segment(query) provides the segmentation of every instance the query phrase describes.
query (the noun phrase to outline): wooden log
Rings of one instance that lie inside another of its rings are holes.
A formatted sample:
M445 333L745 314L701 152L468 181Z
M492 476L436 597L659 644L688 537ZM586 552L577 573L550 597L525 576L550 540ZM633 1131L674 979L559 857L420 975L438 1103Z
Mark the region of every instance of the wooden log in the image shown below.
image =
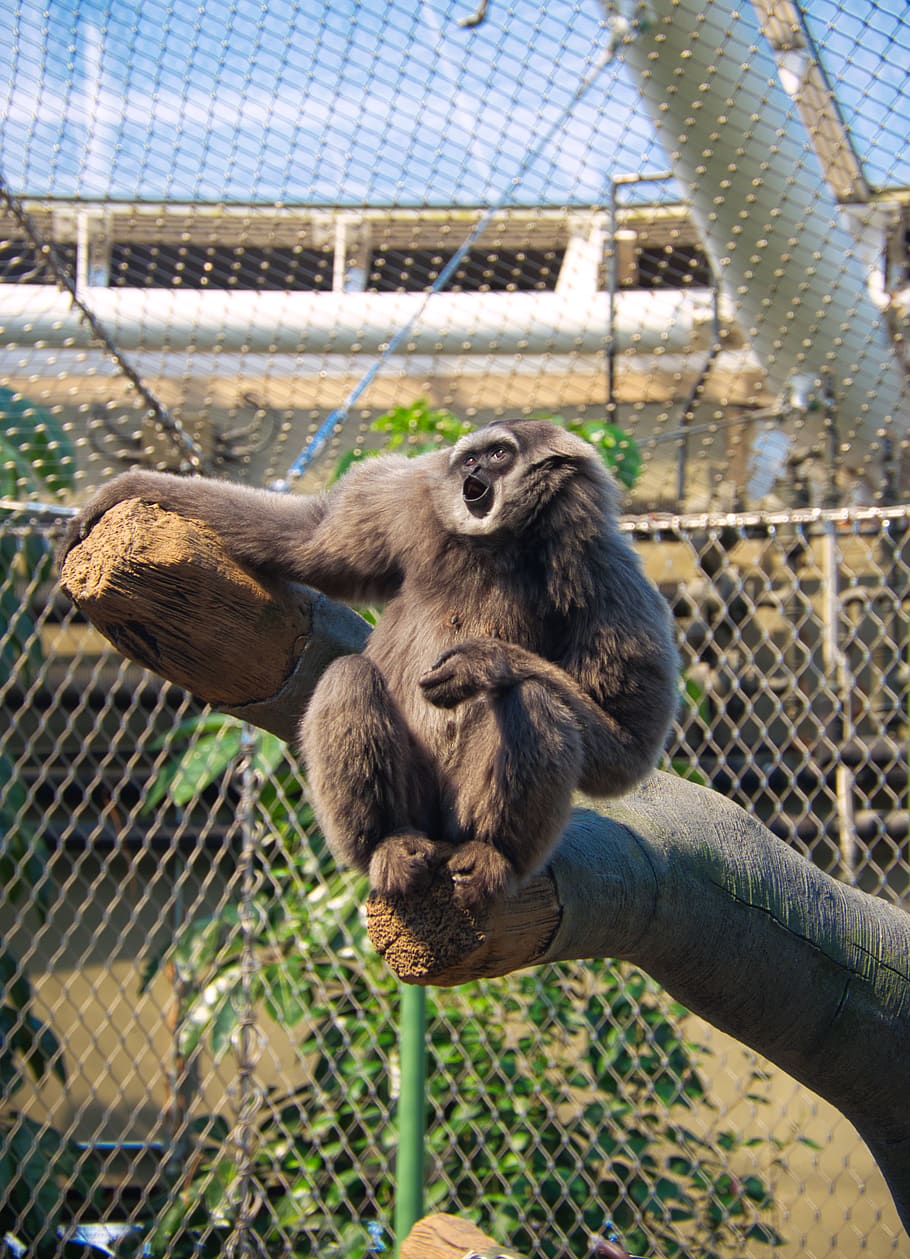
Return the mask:
M496 1241L484 1233L471 1222L450 1214L438 1213L423 1218L415 1224L400 1245L398 1259L462 1259L472 1253L491 1256L501 1254L510 1256L513 1252L502 1249Z
M61 568L61 587L92 623L124 655L186 689L211 705L255 723L292 742L296 725L323 670L335 656L361 650L370 629L366 622L351 610L302 585L269 582L245 569L225 552L217 535L203 524L172 514L153 504L132 500L115 505L94 527L88 537L69 552Z
M487 1259L518 1259L516 1252L501 1245L469 1221L450 1214L438 1213L419 1220L400 1244L399 1259L465 1259L469 1255L479 1255ZM603 1237L592 1237L587 1259L631 1259L622 1246Z
M505 975L542 959L561 925L562 909L555 883L548 871L524 884L520 896L508 899L496 907L495 931L487 923L455 905L450 881L438 881L425 896L416 901L386 899L371 894L365 906L369 940L399 978L409 983L456 985L472 979Z

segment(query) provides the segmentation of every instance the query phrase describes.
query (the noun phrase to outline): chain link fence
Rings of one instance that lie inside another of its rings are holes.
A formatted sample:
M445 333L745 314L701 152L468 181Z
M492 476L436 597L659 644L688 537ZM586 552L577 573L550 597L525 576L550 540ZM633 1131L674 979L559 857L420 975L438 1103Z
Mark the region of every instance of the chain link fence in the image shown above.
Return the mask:
M370 1248L370 1225L391 1228L398 1063L397 992L363 938L358 880L336 874L312 828L300 769L271 736L254 735L117 657L56 593L46 566L47 527L6 524L0 536L5 558L3 790L6 1017L18 1078L7 1080L4 1210L28 1230L38 1220L70 1231L97 1221L141 1225L154 1253L302 1253ZM786 1238L785 1254L841 1255L853 1233L876 1253L900 1253L900 1231L867 1155L846 1124L751 1056L687 1019L634 970L583 963L431 996L427 1206L466 1212L528 1251L581 1253L609 1215L638 1254L754 1254L764 1239ZM667 763L726 792L829 871L906 904L907 678L910 519L904 509L860 512L631 522L648 568L674 606L684 652L685 700Z
M393 4L61 3L3 0L0 101L0 952L0 1254L246 1255L363 1254L392 1246L400 1085L399 991L364 939L361 883L334 870L314 825L300 768L275 740L213 713L114 654L56 590L51 550L70 509L116 471L137 465L312 489L349 458L390 442L414 448L452 424L537 413L557 416L596 443L627 491L628 529L677 617L684 696L665 766L723 791L828 872L907 905L910 491L906 436L910 21L896 0L853 6L835 0L523 5L397 0ZM849 1124L786 1077L669 1002L642 973L606 962L544 969L429 997L426 1207L466 1214L523 1254L584 1255L613 1226L633 1253L657 1257L897 1255L907 1246L881 1178Z

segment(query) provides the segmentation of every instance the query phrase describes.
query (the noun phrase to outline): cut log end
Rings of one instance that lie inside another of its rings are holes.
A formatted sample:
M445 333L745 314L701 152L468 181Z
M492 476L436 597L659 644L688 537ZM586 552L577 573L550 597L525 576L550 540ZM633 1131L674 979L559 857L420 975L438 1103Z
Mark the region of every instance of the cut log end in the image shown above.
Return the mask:
M400 1259L460 1259L472 1253L487 1255L511 1254L471 1222L450 1214L438 1213L423 1218L415 1223L406 1238L402 1240L399 1251Z
M388 900L372 893L366 904L367 928L370 941L396 975L405 982L449 987L475 979L501 976L543 960L559 926L562 913L554 880L545 872L524 885L519 892L477 919L454 902L451 882L442 879L417 901Z
M61 587L100 632L125 656L182 686L216 706L230 709L275 695L285 683L311 633L311 616L306 601L268 588L227 555L219 538L202 523L180 517L155 505L132 500L115 505L94 527L88 537L68 553L61 570Z
M481 925L454 903L450 884L439 882L424 896L412 903L402 899L386 899L372 893L366 903L367 928L371 943L401 980L418 984L436 982L437 976L482 949L486 938Z

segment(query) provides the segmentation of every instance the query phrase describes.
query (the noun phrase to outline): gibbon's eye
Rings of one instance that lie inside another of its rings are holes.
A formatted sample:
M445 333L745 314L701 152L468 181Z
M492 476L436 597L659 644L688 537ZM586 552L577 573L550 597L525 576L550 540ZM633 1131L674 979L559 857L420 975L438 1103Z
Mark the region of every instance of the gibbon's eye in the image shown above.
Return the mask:
M492 462L503 462L511 457L512 453L510 448L503 446L497 446L490 451L490 458Z
M468 468L472 468L476 466L478 462L477 456L470 454L463 457L463 467Z

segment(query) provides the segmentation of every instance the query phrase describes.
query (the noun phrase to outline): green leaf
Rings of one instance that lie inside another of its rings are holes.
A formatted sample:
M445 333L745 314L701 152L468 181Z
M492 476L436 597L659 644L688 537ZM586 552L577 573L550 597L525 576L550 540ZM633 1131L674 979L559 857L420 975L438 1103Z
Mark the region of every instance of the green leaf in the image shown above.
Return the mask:
M46 410L4 386L0 386L0 497L15 498L31 493L48 498L58 498L73 486L75 469L74 448L59 421Z
M29 606L28 593L22 589L25 581L34 582L34 574L29 565L26 548L22 539L11 533L0 537L0 662L5 677L21 674L29 681L43 662L44 658L35 620Z
M219 735L225 730L231 728L242 730L243 724L239 719L229 715L211 711L191 715L168 729L166 733L153 741L152 746L155 750L162 750L193 736L208 734Z
M59 1042L50 1029L31 1014L27 1014L21 1023L14 1042L24 1061L36 1079L40 1081L47 1074L52 1074L62 1083L66 1084L66 1074Z
M220 1060L231 1046L234 1034L240 1023L240 1003L234 1000L232 993L223 1001L212 1022L211 1029L211 1047L213 1056L216 1062Z
M381 454L380 450L369 448L357 450L349 450L339 457L333 469L329 481L330 485L341 478L353 464Z
M64 1140L56 1131L45 1128L19 1114L14 1119L6 1138L16 1173L13 1193L14 1209L18 1209L19 1225L16 1231L23 1241L34 1247L39 1254L52 1253L56 1245L56 1234L63 1202L63 1194L57 1183L55 1162L56 1154Z
M264 981L264 1005L269 1016L280 1026L290 1028L298 1024L312 1014L312 1004L305 989L300 981L295 982L295 976L288 966L276 966L269 969Z
M708 777L688 760L681 757L673 757L670 761L670 771L681 778L701 786L708 786Z
M201 992L190 1000L183 1011L178 1030L178 1041L181 1053L189 1058L205 1036L211 1037L213 1054L219 1059L230 1045L230 1038L239 1021L239 1012L243 1007L242 993L243 973L241 963L220 967L216 977L210 980Z
M774 1247L778 1247L784 1244L784 1239L772 1226L762 1223L755 1223L749 1227L746 1233L746 1239Z
M460 419L447 409L431 407L426 398L418 398L414 402L393 408L376 419L371 425L371 431L389 434L388 448L394 448L403 444L406 439L421 435L439 438L452 445L461 437L472 431L474 426L468 422Z
M181 1196L170 1202L164 1213L160 1216L146 1238L148 1249L154 1255L162 1254L169 1249L170 1244L183 1226L192 1205Z
M24 1075L18 1064L17 1052L14 1038L20 1016L8 1006L0 1006L0 1099L6 1101L24 1084Z
M683 675L682 682L682 697L685 704L693 715L697 717L705 727L710 727L712 720L711 706L704 686L696 679L689 675Z
M826 1147L805 1136L799 1136L795 1139L797 1143L803 1145L812 1150L817 1152Z
M143 806L143 812L150 812L167 796L176 805L185 806L199 797L209 785L220 780L225 772L239 757L243 734L241 725L231 725L220 729L216 734L201 737L186 751L176 765L165 767L153 782Z
M272 777L280 766L286 761L287 749L286 743L273 734L263 731L256 734L256 748L251 761L252 767L264 780Z
M635 440L621 428L604 420L600 421L574 421L563 424L568 430L585 439L597 450L604 462L624 488L631 489L639 478L643 464L640 448ZM560 417L555 417L558 423Z
M4 1001L11 1004L14 1010L22 1014L26 1011L32 998L31 986L18 959L9 949L4 939L0 936L0 988Z
M742 1188L745 1195L753 1201L762 1204L769 1202L770 1197L768 1189L760 1178L754 1175L749 1175L742 1179Z

